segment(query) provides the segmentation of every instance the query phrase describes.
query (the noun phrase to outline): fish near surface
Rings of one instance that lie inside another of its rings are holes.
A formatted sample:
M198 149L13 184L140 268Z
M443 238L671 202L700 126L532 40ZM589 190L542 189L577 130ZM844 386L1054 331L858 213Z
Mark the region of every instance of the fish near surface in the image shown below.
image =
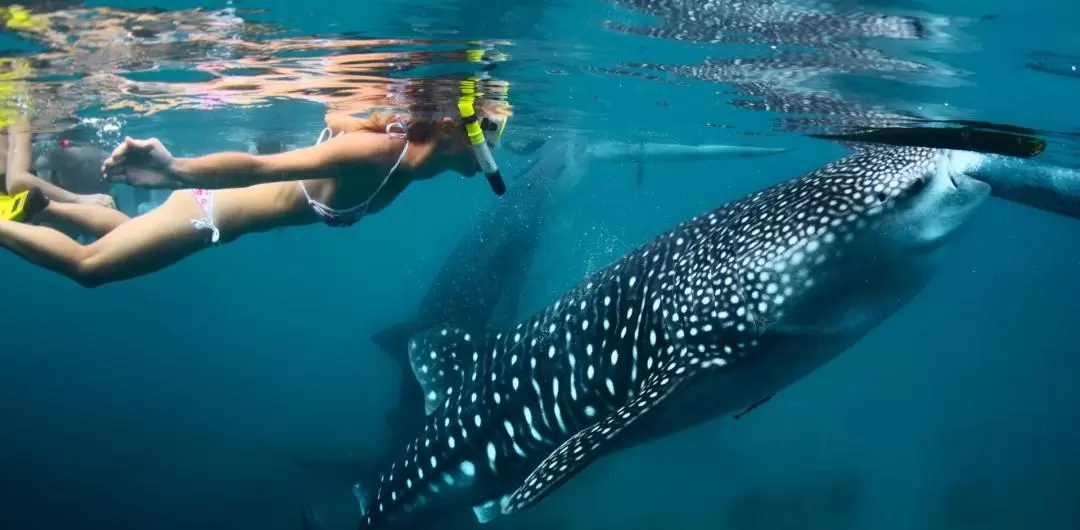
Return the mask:
M929 282L940 252L989 195L989 187L965 174L984 159L975 153L910 147L877 147L861 150L814 171L739 199L686 221L589 276L547 308L507 330L482 334L446 327L433 329L410 340L410 363L425 393L427 420L415 441L384 467L376 482L355 485L362 512L361 529L394 527L438 516L441 511L471 506L482 523L533 506L601 455L675 433L715 417L735 413L786 387L831 360L912 299Z

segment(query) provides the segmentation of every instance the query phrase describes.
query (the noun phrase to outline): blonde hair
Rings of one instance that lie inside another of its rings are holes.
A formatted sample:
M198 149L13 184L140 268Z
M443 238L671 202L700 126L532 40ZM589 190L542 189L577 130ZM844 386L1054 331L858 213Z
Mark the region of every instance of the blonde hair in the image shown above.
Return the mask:
M364 117L358 118L351 132L368 132L385 133L389 125L400 122L406 124L406 136L409 142L422 144L443 138L452 137L460 128L461 120L444 115L436 118L414 116L408 113L397 113L373 112ZM494 104L490 102L476 102L476 113L478 117L493 116L510 116L511 112L508 106L504 104Z

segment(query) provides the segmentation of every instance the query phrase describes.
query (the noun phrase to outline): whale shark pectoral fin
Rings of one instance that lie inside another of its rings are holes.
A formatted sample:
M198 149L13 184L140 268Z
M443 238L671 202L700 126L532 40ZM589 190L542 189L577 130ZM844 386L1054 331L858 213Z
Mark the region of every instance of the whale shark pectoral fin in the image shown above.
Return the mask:
M642 389L639 395L600 421L578 432L543 460L518 489L503 502L502 514L507 515L520 511L538 502L582 470L606 450L606 446L630 425L660 403L690 379L692 372L678 373L672 371L656 374Z
M414 336L409 342L409 361L414 374L424 393L425 411L427 415L431 415L440 408L447 398L448 389L458 387L460 383L475 374L475 363L481 351L489 351L490 335L475 336L461 329L447 326L432 329Z

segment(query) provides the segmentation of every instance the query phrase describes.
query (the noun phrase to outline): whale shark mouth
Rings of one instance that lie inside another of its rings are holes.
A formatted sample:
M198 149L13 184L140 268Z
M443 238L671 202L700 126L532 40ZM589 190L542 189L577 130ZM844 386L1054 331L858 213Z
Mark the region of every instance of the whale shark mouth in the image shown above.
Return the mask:
M984 182L973 177L962 171L954 171L949 174L949 189L937 205L930 233L935 234L926 237L927 241L933 241L935 246L948 239L947 234L951 234L970 217L977 207L990 192L990 186Z

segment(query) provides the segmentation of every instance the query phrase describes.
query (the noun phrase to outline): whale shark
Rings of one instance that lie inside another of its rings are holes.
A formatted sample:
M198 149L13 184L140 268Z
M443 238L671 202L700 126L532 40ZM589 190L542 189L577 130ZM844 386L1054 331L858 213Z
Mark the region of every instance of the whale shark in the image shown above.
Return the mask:
M791 44L825 47L858 39L923 40L944 40L951 21L942 16L919 12L903 13L870 9L865 6L854 9L837 9L826 2L809 2L801 0L788 2L722 2L655 0L608 0L613 4L628 11L650 15L659 19L648 24L631 24L605 20L604 27L619 32L664 39L714 43Z
M739 157L769 156L788 152L793 149L744 145L601 141L570 134L545 140L532 154L528 163L512 181L513 188L478 217L474 225L460 240L436 274L414 314L375 333L371 339L383 351L399 362L401 369L398 402L386 413L386 423L390 428L389 447L398 447L411 439L424 420L422 394L409 367L408 340L415 334L442 324L452 324L461 329L482 331L488 327L509 325L517 315L518 302L525 289L528 275L555 201L574 186L593 163L610 164L708 161ZM335 454L312 452L290 454L293 462L323 478L348 486L370 473L383 458L379 455L350 452Z
M426 420L414 438L370 480L354 485L361 507L360 530L415 524L470 506L481 523L522 511L537 504L600 457L683 431L693 426L755 406L827 364L912 300L929 282L946 251L990 195L990 185L972 177L1002 163L1000 157L964 151L914 147L870 146L802 175L729 202L679 224L590 275L550 304L513 326L479 332L443 325L412 337L408 345L410 364L423 392Z

